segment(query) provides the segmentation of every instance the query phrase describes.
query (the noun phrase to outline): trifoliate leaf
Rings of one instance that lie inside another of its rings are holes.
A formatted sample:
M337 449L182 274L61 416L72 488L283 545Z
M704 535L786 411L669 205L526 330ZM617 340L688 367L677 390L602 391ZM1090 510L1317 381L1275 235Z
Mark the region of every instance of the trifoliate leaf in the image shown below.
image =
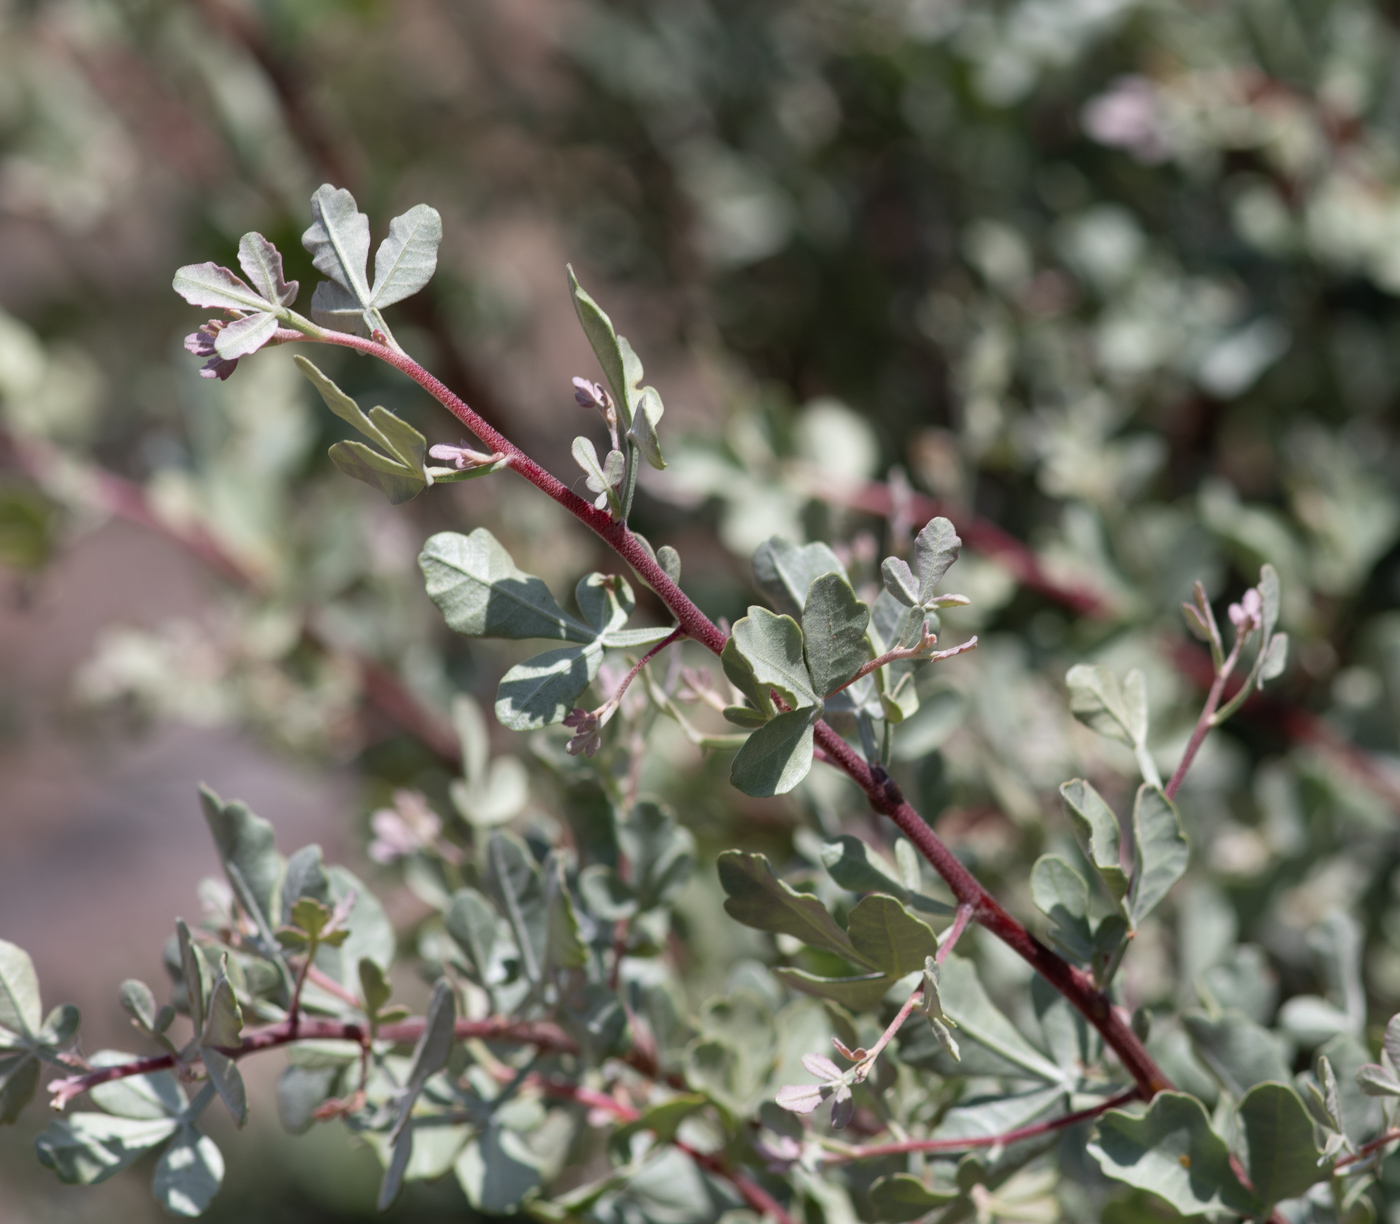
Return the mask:
M579 436L574 439L571 450L575 460L586 475L586 487L596 495L593 505L598 509L611 508L615 516L621 514L621 505L619 489L625 475L625 458L620 451L610 450L601 465L592 441L585 437Z

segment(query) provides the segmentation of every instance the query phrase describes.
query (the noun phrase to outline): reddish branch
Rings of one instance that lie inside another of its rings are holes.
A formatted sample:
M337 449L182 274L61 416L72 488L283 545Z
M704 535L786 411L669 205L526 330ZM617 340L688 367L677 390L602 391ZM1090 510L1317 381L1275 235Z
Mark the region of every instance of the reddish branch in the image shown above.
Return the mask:
M781 1224L795 1224L791 1216L771 1194L745 1175L733 1169L719 1156L702 1152L679 1140L671 1140L672 1145L688 1155L697 1165L731 1182L750 1207L761 1214L771 1215ZM624 1123L635 1122L642 1116L636 1109L609 1094L569 1082L542 1078L537 1081L542 1090L549 1095L571 1100L609 1113Z
M1214 718L1247 636L1237 632L1232 650L1215 674L1200 715L1178 765L1164 789L1167 799L1174 799L1178 790L1207 735L1214 725Z
M1048 980L1098 1030L1134 1080L1140 1093L1147 1097L1172 1086L1119 1011L1084 972L1070 965L1038 940L991 896L932 830L882 769L877 772L824 721L816 725L816 742L830 762L843 770L859 785L876 811L889 816L940 874L960 904L970 906L973 918L1012 948ZM613 548L669 608L686 634L719 655L727 636L687 597L625 525L578 496L475 413L458 395L407 355L370 340L340 333L325 333L315 339L378 357L410 377L445 407L489 449L507 455L511 469L563 506ZM304 340L300 333L279 330L278 340Z
M1119 1093L1094 1106L1043 1122L1029 1125L996 1135L943 1139L908 1140L867 1146L834 1148L825 1159L837 1163L911 1153L954 1152L983 1148L1002 1147L1043 1136L1097 1117L1106 1112L1140 1098L1139 1089L1133 1088Z
M225 1047L222 1052L235 1060L253 1053L307 1040L348 1040L368 1047L372 1037L368 1027L357 1023L325 1020L290 1020L247 1035L238 1047ZM576 1054L579 1047L560 1028L547 1022L521 1022L498 1018L479 1021L459 1020L454 1025L455 1040L499 1040L531 1045L542 1051ZM52 1082L50 1088L63 1102L110 1081L174 1069L177 1061L174 1055L166 1054L95 1070L83 1075ZM750 1207L761 1213L771 1213L780 1224L795 1224L785 1210L767 1191L718 1156L700 1152L679 1141L674 1144L706 1170L731 1182ZM564 1081L538 1077L534 1079L548 1095L570 1099L592 1108L606 1109L625 1122L635 1121L640 1116L636 1110L608 1094ZM400 1045L414 1044L422 1035L425 1022L421 1017L377 1028L377 1039ZM625 1059L648 1077L656 1077L657 1069L649 1059Z

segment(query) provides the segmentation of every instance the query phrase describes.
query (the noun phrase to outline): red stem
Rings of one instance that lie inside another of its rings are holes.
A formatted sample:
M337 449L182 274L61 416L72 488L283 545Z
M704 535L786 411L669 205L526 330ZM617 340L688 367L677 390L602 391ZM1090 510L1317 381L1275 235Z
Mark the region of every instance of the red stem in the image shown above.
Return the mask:
M632 667L623 679L618 688L605 704L611 706L618 705L633 680L654 657L669 646L687 636L685 628L678 627L666 638L649 649Z
M701 1152L678 1140L671 1140L672 1144L704 1169L729 1181L752 1209L764 1215L771 1215L781 1224L795 1224L791 1216L771 1194L744 1174L731 1169L721 1157ZM641 1116L638 1111L608 1094L564 1081L540 1079L539 1084L547 1094L576 1101L592 1108L605 1110L626 1124L635 1121Z
M971 906L973 917L1031 964L1094 1025L1146 1097L1172 1086L1123 1017L1086 974L1070 965L1035 938L988 893L909 804L882 768L877 774L825 721L816 723L816 742L829 761L845 771L862 789L875 810L890 817L940 874L961 904ZM342 333L325 333L316 339L380 358L411 378L453 413L486 447L509 457L510 467L577 517L625 560L670 609L688 635L719 655L727 636L686 596L624 525L575 494L480 417L464 401L410 357L378 343ZM299 332L279 331L276 338L289 341L305 339Z
M225 1047L221 1052L234 1059L300 1041L315 1040L345 1040L363 1044L372 1040L369 1028L358 1023L327 1020L304 1020L295 1025L290 1019L246 1035L238 1047ZM456 1041L476 1039L514 1041L561 1053L577 1053L577 1044L555 1025L536 1021L517 1021L496 1018L480 1021L457 1020L454 1031ZM83 1075L55 1082L68 1086L66 1097L70 1098L108 1082L169 1069L176 1065L175 1055L165 1054L98 1069ZM421 1037L425 1022L423 1018L413 1018L395 1024L380 1026L376 1037L397 1045L412 1045Z
M824 1157L830 1162L842 1163L855 1160L921 1152L949 1152L1003 1146L1042 1136L1087 1120L1140 1098L1139 1088L1124 1091L1095 1106L1040 1123L1033 1124L997 1135L948 1139L908 1140L835 1151Z
M1366 1159L1382 1148L1389 1144L1400 1140L1400 1129L1391 1129L1374 1139L1359 1147L1355 1153L1339 1160L1333 1166L1334 1173L1341 1169Z
M1238 659L1244 640L1243 635L1237 634L1232 650L1217 672L1200 715L1179 764L1164 789L1164 793L1169 800L1173 800L1207 735L1212 728L1212 720L1224 693L1227 682Z
M964 904L959 906L956 912L954 921L938 946L935 958L936 963L941 965L956 945L974 914L973 908L969 905Z

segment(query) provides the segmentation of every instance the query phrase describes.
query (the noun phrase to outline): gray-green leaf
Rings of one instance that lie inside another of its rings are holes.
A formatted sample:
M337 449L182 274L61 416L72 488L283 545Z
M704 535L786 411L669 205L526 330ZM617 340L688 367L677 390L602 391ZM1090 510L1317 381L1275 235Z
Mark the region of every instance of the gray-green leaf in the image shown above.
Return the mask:
M1075 779L1060 786L1060 792L1087 856L1115 901L1122 901L1128 890L1128 880L1119 860L1120 830L1116 815L1093 787L1083 779Z
M229 270L211 262L181 267L175 274L172 285L175 291L191 305L216 309L260 312L276 310L280 303L264 299L258 292Z
M756 684L763 690L776 689L792 707L814 706L818 701L805 660L803 633L796 621L788 616L780 616L758 606L750 606L748 614L733 625L732 637L737 649L750 666Z
M480 893L470 888L463 888L453 894L451 906L444 917L444 924L448 933L467 956L481 984L486 984L496 942L497 926L497 912Z
M1085 964L1092 959L1095 947L1088 917L1088 887L1082 876L1063 857L1046 855L1038 859L1032 868L1030 886L1034 903L1056 924L1049 933L1052 941L1060 946L1072 959Z
M823 574L833 572L844 575L846 570L828 544L818 542L800 546L775 535L761 544L754 554L753 567L755 582L759 589L777 608L794 616L801 616L812 582Z
M933 931L925 922L911 914L893 897L881 894L872 894L859 901L848 918L847 933L853 946L864 961L897 978L922 969L926 958L936 955L938 944Z
M653 468L663 471L667 465L660 448L656 427L665 409L660 396L654 387L648 386L642 389L632 417L632 422L626 436L636 443L642 455Z
M731 783L746 794L757 797L769 797L790 792L811 770L814 753L814 725L819 712L814 707L805 707L777 715L752 733L740 748L731 765Z
M596 676L602 660L603 650L600 642L584 646L569 646L547 651L511 668L502 679L498 688L495 712L501 724L513 730L532 730L560 723L575 706L584 691Z
M165 1141L174 1133L178 1125L173 1119L138 1120L95 1113L77 1113L68 1118L54 1121L34 1141L40 1163L53 1170L64 1183L90 1185L100 1183L132 1164L151 1148Z
M1134 701L1131 709L1116 676L1103 665L1076 664L1066 675L1071 713L1100 734L1133 746L1142 742L1139 732L1145 737L1145 706Z
M883 584L888 593L905 607L913 607L919 605L919 585L916 577L906 562L900 558L888 557L883 561L881 569Z
M364 310L371 304L366 272L370 243L369 218L359 211L350 191L323 184L312 197L313 223L302 236L303 245L313 257L313 264L318 270L351 294Z
M871 656L867 632L869 621L869 607L859 600L844 575L832 572L817 577L810 587L802 616L802 634L813 690L820 699L850 681Z
M518 569L506 549L483 527L466 536L444 531L429 538L419 558L429 596L439 606L451 628L466 635L517 639L536 638L587 643L596 637L591 629L564 613L543 581Z
M580 323L610 386L623 431L631 428L631 404L623 354L618 338L609 317L580 285L570 265L566 268L571 294Z
M154 1195L168 1211L177 1216L194 1217L204 1212L220 1188L224 1173L223 1158L216 1144L192 1126L184 1125L162 1155L156 1170L153 1183Z
M20 1051L0 1054L0 1124L13 1124L33 1097L39 1084L43 1064L37 1054L29 1051Z
M935 517L919 532L915 542L915 554L919 583L919 603L926 606L933 598L937 587L948 570L958 558L962 543L950 521L942 517Z
M217 354L225 360L233 360L252 354L273 338L278 326L277 315L264 311L233 321L218 331L214 338L214 347Z
M315 387L330 410L378 447L378 452L358 440L341 441L330 448L330 458L347 475L381 489L394 505L408 500L427 486L425 473L426 439L419 431L381 406L376 406L367 414L311 361L298 354L293 358L301 371Z
M282 256L275 245L259 233L251 232L243 235L240 241L238 252L239 263L254 289L266 302L276 306L289 307L296 299L299 287L298 282L285 280Z
M520 1137L493 1118L475 1140L466 1146L455 1163L455 1173L472 1208L490 1215L506 1215L516 1211L524 1199L534 1193L541 1181L539 1161Z
M765 856L732 850L721 854L717 863L720 882L726 893L725 910L735 921L760 930L791 935L813 947L832 952L855 964L876 968L858 953L851 941L819 899L809 894L799 893L775 876Z
M1279 1201L1296 1197L1327 1176L1327 1171L1318 1165L1321 1154L1315 1142L1313 1122L1302 1099L1292 1087L1283 1083L1267 1082L1255 1086L1245 1096L1239 1105L1239 1117L1243 1130L1248 1174L1254 1190L1264 1205L1265 1212Z
M419 204L391 221L388 235L379 246L375 259L375 281L370 293L368 305L377 309L393 304L419 291L429 282L436 268L438 246L442 238L442 225L439 213L427 204Z
M39 982L30 955L15 944L0 940L0 1027L22 1037L36 1035L41 1025L42 1015Z
M1179 817L1174 805L1159 788L1145 782L1138 791L1133 814L1135 871L1129 907L1132 924L1136 928L1156 906L1185 871L1189 860L1189 844L1181 828Z
M908 889L889 865L882 859L861 839L851 835L842 835L835 840L823 844L821 852L822 861L831 877L840 887L859 893L879 892L888 893L907 906L931 914L948 915L955 912L956 907Z
M1291 1078L1290 1066L1279 1038L1238 1011L1229 1008L1216 1016L1197 1012L1184 1015L1182 1021L1200 1058L1220 1080L1232 1095L1240 1097L1256 1084L1271 1081L1283 1082Z
M202 808L231 886L240 903L269 933L274 923L277 899L284 863L275 846L275 833L270 823L252 813L245 804L235 801L226 803L210 788L202 785L200 792Z
M1232 1210L1247 1214L1256 1211L1258 1204L1232 1171L1227 1145L1212 1129L1202 1104L1193 1097L1175 1092L1157 1093L1145 1115L1137 1116L1116 1109L1103 1115L1087 1148L1107 1176L1158 1194L1184 1215L1197 1215L1207 1211Z

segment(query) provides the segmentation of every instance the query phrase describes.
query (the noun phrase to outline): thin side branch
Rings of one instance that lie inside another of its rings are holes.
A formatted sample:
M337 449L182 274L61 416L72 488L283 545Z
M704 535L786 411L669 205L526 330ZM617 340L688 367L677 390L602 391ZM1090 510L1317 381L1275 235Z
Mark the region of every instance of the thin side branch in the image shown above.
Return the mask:
M298 1024L293 1017L245 1036L239 1046L222 1048L222 1053L234 1059L301 1041L312 1040L344 1040L366 1045L372 1040L369 1026L357 1023L327 1020L303 1020ZM555 1025L537 1021L512 1021L500 1017L481 1021L457 1020L454 1031L457 1042L475 1039L511 1041L554 1053L578 1053L577 1044ZM102 1068L51 1082L48 1089L64 1102L105 1083L175 1068L178 1059L170 1053ZM376 1038L397 1045L412 1045L422 1036L425 1020L421 1017L379 1027ZM655 1067L637 1067L645 1074L653 1074Z
M954 1152L985 1148L1002 1147L1043 1136L1097 1117L1110 1110L1140 1099L1141 1093L1138 1087L1124 1091L1094 1106L1053 1119L995 1135L948 1139L907 1140L867 1146L839 1145L833 1141L826 1141L829 1162L838 1163L912 1153Z
M1216 724L1215 717L1228 681L1238 660L1245 638L1244 634L1237 634L1232 650L1217 671L1198 720L1177 767L1164 789L1164 793L1169 800L1174 798L1209 732Z
M825 695L828 699L868 675L892 663L907 659L918 659L930 662L945 660L976 649L979 640L975 636L956 646L940 651L931 651L937 636L929 633L926 623L919 642L908 648L897 647L865 663L851 679Z

